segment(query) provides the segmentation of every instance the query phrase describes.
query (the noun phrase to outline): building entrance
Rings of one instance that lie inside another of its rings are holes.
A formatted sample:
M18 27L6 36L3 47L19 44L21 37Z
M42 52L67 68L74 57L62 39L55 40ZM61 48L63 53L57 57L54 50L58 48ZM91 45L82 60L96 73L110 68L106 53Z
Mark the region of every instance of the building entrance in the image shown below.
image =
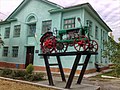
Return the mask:
M33 64L34 56L34 46L29 46L31 47L26 47L27 51L26 52L26 60L25 69L29 64Z

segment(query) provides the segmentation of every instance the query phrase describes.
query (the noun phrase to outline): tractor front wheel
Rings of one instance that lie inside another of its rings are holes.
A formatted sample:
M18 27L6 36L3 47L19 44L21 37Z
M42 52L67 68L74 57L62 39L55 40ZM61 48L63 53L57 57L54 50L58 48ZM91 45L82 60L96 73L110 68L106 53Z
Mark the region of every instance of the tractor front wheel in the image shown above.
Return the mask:
M44 53L52 53L54 50L56 53L56 38L53 36L46 38L43 43L42 45L42 49Z

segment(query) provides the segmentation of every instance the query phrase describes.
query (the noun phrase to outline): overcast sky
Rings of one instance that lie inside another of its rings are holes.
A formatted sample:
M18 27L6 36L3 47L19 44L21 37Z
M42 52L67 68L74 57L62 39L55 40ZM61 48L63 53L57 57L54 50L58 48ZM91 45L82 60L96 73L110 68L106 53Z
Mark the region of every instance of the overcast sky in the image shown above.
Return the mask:
M89 2L92 6L98 13L100 16L107 24L113 31L114 36L115 34L115 38L116 40L119 36L120 38L120 0L48 0L50 1L58 4L65 7L70 6L71 6L87 2ZM5 19L9 14L13 12L13 10L24 0L0 0L0 19Z

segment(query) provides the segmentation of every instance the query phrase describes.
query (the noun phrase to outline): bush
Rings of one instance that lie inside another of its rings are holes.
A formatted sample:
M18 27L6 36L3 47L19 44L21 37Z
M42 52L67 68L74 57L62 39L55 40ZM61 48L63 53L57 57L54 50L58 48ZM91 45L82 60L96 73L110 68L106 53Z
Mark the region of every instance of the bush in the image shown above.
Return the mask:
M32 80L36 81L43 80L44 74L42 73L35 73L34 75L33 73L34 79Z
M32 73L34 69L33 65L31 64L29 64L26 69L26 71L28 74L32 74Z
M29 66L25 69L27 70L16 70L6 69L0 70L0 76L6 77L9 78L17 79L21 80L34 81L43 80L44 74L42 73L33 73L34 67L33 69L32 63L31 65L27 65Z
M2 76L10 75L12 72L12 70L10 69L3 69L1 73L1 77Z
M15 70L14 72L15 76L13 77L23 77L28 73L26 71L22 70Z
M44 74L40 73L31 73L33 74L28 74L24 76L24 79L28 81L36 81L43 80Z
M33 74L28 74L24 76L24 80L31 81L35 80L34 79Z

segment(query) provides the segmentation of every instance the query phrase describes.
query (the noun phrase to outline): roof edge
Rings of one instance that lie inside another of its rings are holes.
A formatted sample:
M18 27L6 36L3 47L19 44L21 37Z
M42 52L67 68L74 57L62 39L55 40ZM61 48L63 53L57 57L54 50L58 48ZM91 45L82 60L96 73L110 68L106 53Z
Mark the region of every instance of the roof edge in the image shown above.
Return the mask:
M19 7L20 9L20 7L25 1L29 1L27 0L23 0L17 8L7 17L5 21L6 21L11 18L12 15L16 12Z
M108 31L113 31L111 29L104 21L99 15L93 8L89 3L82 3L84 4L80 4L73 6L65 7L62 9L55 9L49 10L50 13L63 12L67 10L69 10L78 9L83 7L87 5L89 8L90 6L90 8L95 14L102 22L107 28L108 29L110 30Z
M51 13L61 12L74 9L78 9L87 4L90 4L88 3L82 3L84 4L73 5L75 6L64 7L61 9L52 9L48 11Z
M42 0L42 1L50 4L62 9L64 7L60 5L59 5L48 0Z
M6 20L10 19L15 12L20 8L21 8L22 5L27 3L27 2L31 0L23 0L17 8L6 18ZM61 9L63 8L63 7L55 3L51 2L47 0L41 0L41 1L52 5Z
M102 22L105 26L108 26L106 27L110 30L108 31L113 31L111 29L104 21L99 15L88 2L88 5L90 8L97 16Z
M0 22L0 25L5 24L12 23L10 22L17 21L16 17L15 19L11 19Z

